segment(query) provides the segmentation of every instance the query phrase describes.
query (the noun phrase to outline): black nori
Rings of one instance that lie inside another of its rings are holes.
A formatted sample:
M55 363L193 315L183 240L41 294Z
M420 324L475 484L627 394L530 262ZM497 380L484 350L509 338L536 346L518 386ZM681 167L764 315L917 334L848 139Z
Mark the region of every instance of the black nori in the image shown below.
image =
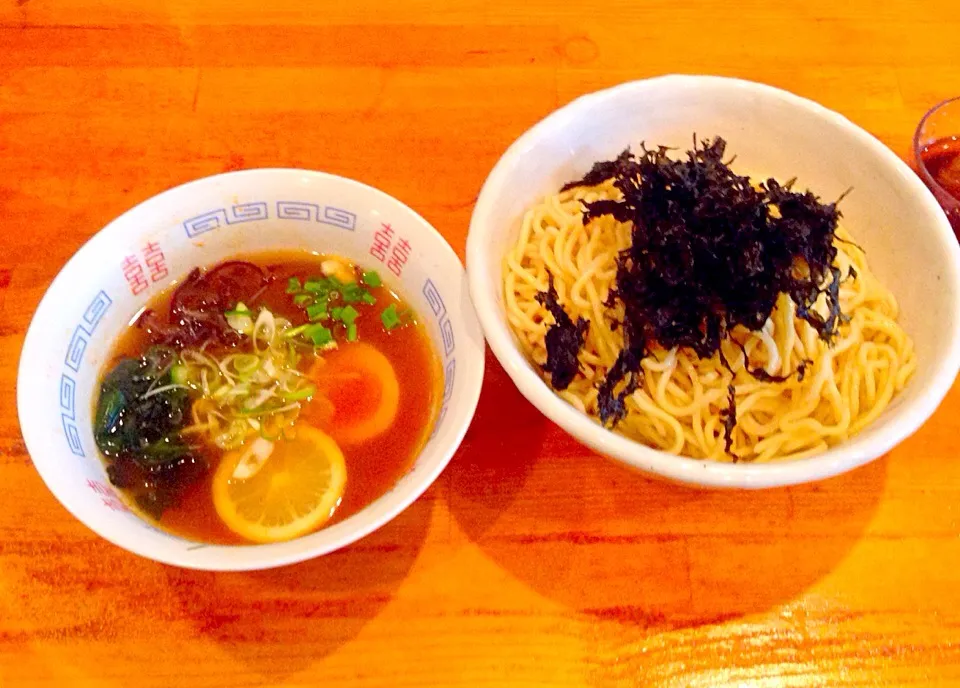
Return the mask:
M728 387L728 408L720 412L724 422L725 453L732 455L735 463L739 457L732 453L732 434L733 430L736 425L736 417L737 413L736 409L735 388L731 383Z
M548 273L548 290L537 294L537 300L553 315L555 323L548 328L545 337L547 360L542 369L551 374L551 384L557 391L566 389L573 380L579 369L578 354L583 345L590 322L580 317L575 324L559 303L552 275Z
M843 318L839 305L840 271L832 265L836 255L835 232L840 215L836 203L822 204L812 192L798 193L770 178L756 189L748 177L736 175L723 160L726 143L721 137L695 144L684 160L670 159L664 146L635 155L626 150L614 160L597 163L583 179L562 187L595 186L612 178L623 199L584 203L584 222L605 215L633 224L632 245L619 255L616 285L608 300L622 304L630 354L619 358L599 387L600 420L614 425L623 415L623 390L636 386L643 355L656 343L664 348L689 347L705 359L719 351L721 341L737 324L758 331L772 313L780 293L788 294L797 305L797 315L812 325L824 341L831 343ZM728 452L737 416L732 394L725 415L725 433ZM823 294L829 313L824 319L813 307ZM747 368L757 379L777 379L761 371Z

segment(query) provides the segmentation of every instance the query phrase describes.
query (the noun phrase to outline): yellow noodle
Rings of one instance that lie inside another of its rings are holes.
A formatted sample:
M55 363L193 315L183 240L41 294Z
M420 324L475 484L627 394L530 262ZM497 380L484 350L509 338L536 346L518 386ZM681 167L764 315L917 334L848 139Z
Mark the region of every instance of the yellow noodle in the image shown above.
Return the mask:
M696 458L757 461L792 460L812 455L852 436L876 419L914 372L917 363L912 341L897 323L897 300L871 273L865 255L842 228L838 232L836 265L845 275L852 265L858 276L841 284L840 307L849 320L841 325L832 347L826 344L810 324L796 317L796 305L783 294L763 329L754 333L738 326L730 335L743 349L728 340L720 344L731 369L723 366L718 355L704 360L688 349L656 350L642 360L643 383L627 400L627 415L616 428L622 434L664 451ZM545 290L552 273L560 302L574 320L581 316L591 323L579 357L580 373L560 396L580 411L598 418L598 387L623 345L622 332L613 325L622 318L622 308L603 305L616 279L616 257L631 244L631 225L603 216L583 226L581 202L617 198L619 192L608 182L593 188L576 188L548 197L525 214L517 242L504 258L504 289L508 320L526 354L540 366L546 361L545 335L554 318L536 299L537 293ZM733 384L738 414L730 452L725 451L723 415L728 405L728 386ZM761 382L748 373L743 364L789 379L783 382ZM806 364L805 376L800 381L797 367ZM822 298L814 308L825 313Z

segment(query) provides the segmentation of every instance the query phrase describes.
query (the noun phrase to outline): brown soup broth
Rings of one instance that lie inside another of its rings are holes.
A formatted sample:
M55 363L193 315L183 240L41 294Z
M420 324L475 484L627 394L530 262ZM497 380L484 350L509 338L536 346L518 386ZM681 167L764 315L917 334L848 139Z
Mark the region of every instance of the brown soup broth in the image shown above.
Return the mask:
M358 340L375 346L391 363L396 374L400 394L397 414L390 429L381 435L351 446L342 446L347 469L347 485L341 503L326 526L351 516L387 492L408 470L428 437L438 410L442 384L439 363L422 323L415 318L410 324L387 332L378 314L392 302L401 311L408 308L401 298L384 286L370 289L376 300L376 305L359 304L355 306L361 314L357 321ZM179 503L163 512L158 525L179 537L211 544L248 544L225 526L215 510L211 494L212 478L224 450L206 443L200 451L210 467L206 474L189 488ZM321 274L320 263L329 256L315 255L304 252L268 252L239 256L233 259L248 261L264 268L275 278L255 301L247 304L252 310L267 306L275 315L287 318L297 325L308 321L303 309L294 304L286 289L289 278L296 277L302 282ZM104 375L123 357L141 356L150 344L143 330L133 325L119 338L104 369ZM175 289L171 288L154 298L147 306L165 318ZM304 372L316 358L308 355L299 363ZM211 354L223 354L227 349L210 347L206 351Z

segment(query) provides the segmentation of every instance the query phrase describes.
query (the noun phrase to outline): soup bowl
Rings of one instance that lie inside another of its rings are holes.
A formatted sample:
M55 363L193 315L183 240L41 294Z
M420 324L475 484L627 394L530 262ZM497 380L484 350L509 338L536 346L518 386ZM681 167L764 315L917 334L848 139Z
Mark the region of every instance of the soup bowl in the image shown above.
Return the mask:
M697 486L759 488L807 482L844 472L879 457L912 433L933 413L954 381L960 366L960 248L935 198L906 164L874 137L842 116L808 100L769 86L729 78L671 75L622 85L580 98L550 115L520 137L502 156L485 181L472 216L467 245L467 268L472 297L490 347L521 392L547 417L591 448L650 475ZM841 204L843 222L866 251L871 267L899 300L900 322L915 343L918 366L912 379L879 418L854 437L810 458L761 464L709 462L676 456L638 443L605 428L558 397L524 355L507 322L503 293L503 258L517 238L523 213L535 202L585 174L596 161L613 159L626 147L666 145L687 151L695 133L700 140L720 135L727 140L727 155L736 155L735 170L757 178L798 179L799 188L809 188L823 199L836 199L852 188Z
M177 566L213 570L249 570L284 565L331 552L362 537L395 517L430 486L456 451L474 414L484 370L484 342L468 293L463 266L454 251L428 222L398 200L359 182L319 172L288 169L265 169L228 173L188 183L147 200L110 223L77 252L56 277L40 303L27 334L20 362L17 395L21 427L31 459L48 487L67 510L102 537L138 555ZM91 419L101 373L116 340L151 297L180 280L195 266L208 266L244 253L288 249L337 254L379 272L385 284L399 293L421 317L443 374L442 398L431 435L406 473L383 495L358 512L330 526L294 540L269 544L226 546L193 542L165 532L130 509L111 485L94 441Z

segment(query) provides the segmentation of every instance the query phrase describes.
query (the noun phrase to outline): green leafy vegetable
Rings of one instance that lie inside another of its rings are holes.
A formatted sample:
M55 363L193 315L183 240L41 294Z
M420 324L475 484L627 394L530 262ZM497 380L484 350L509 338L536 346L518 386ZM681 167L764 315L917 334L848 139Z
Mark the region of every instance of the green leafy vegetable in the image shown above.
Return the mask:
M185 386L171 380L176 354L168 349L153 346L141 359L127 358L120 361L103 380L95 415L94 437L99 450L109 458L126 458L148 467L156 464L175 460L187 454L190 448L181 438L179 433L188 420L190 403Z
M368 286L372 288L376 288L382 286L382 281L379 275L376 271L365 271L362 276L362 281Z
M328 317L327 307L325 303L317 303L307 307L307 315L311 322L324 319Z
M332 333L330 329L320 324L316 324L308 327L304 330L303 335L311 341L316 346L320 347L328 345L334 341Z
M401 323L400 317L397 311L396 304L392 303L384 309L381 314L381 320L383 325L386 330L392 330L399 326Z
M303 288L309 292L320 295L327 295L331 290L331 285L328 279L324 278L319 278L317 279L312 279L305 282Z
M341 289L341 293L343 301L348 304L357 303L364 300L367 295L373 296L369 292L356 283L345 284Z
M304 306L312 303L315 299L314 295L309 294L305 294L301 293L296 295L293 300L296 305Z

